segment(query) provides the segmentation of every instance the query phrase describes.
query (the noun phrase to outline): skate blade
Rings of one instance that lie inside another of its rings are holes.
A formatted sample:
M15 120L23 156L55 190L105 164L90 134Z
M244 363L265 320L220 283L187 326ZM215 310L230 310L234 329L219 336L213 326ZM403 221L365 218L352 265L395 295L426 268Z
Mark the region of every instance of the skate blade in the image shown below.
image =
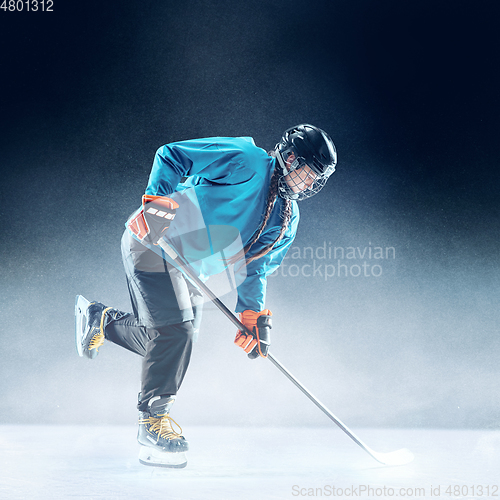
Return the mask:
M184 468L187 464L187 456L186 452L170 453L172 452L165 452L146 446L141 446L139 454L139 462L144 465L151 466L173 468Z
M84 353L83 352L82 340L83 334L83 328L86 321L85 312L90 302L81 295L77 295L75 302L75 338L77 351L79 356L83 357Z

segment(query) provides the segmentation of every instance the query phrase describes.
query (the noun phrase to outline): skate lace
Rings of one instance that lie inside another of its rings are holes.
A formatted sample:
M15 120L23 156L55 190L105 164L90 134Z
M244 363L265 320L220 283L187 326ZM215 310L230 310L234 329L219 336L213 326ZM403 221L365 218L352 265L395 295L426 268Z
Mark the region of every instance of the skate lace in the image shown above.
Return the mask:
M105 308L101 316L101 320L100 325L99 332L93 335L92 339L90 340L88 350L96 349L98 352L98 348L102 346L103 345L105 340L104 331L104 323L105 313L109 310L113 308L109 307Z
M101 333L96 333L92 338L89 344L88 350L89 349L90 350L94 349L98 350L98 348L104 344L104 339L105 341L104 335Z
M177 438L182 437L182 429L179 424L170 417L168 413L164 415L160 415L158 418L154 417L149 417L145 419L141 419L140 423L149 425L150 426L149 430L157 435L157 442L161 436L163 439L173 439ZM179 432L175 431L172 426L172 422L179 430Z

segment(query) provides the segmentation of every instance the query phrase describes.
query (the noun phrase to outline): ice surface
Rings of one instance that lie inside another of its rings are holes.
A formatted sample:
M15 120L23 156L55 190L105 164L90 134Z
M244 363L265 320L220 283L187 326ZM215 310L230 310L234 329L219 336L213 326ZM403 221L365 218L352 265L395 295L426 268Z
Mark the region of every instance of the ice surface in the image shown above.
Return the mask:
M65 426L5 426L0 426L0 499L137 499L143 497L150 499L276 499L325 497L338 498L355 498L352 488L359 498L392 498L400 495L399 488L405 488L406 495L415 498L439 498L436 488L440 487L440 498L473 498L471 486L483 485L483 498L487 498L486 487L500 484L500 431L450 430L356 429L356 433L377 452L388 452L407 446L416 456L410 465L394 467L382 466L335 427L295 428L191 427L183 430L190 443L189 461L186 469L163 469L143 466L138 461L138 448L135 426L105 427ZM444 492L448 486L468 487L468 495L448 495Z

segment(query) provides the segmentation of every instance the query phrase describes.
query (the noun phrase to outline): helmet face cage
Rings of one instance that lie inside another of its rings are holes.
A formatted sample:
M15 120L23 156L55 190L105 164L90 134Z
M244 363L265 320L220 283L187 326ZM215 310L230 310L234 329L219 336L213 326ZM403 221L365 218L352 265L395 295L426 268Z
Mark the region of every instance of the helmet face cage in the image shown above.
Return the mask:
M282 139L275 149L278 162L283 172L278 181L278 193L281 198L293 200L302 200L315 195L323 188L331 174L335 171L336 159L336 152L332 141L324 132L310 125L300 125L287 130L283 135ZM294 158L290 158L293 154Z

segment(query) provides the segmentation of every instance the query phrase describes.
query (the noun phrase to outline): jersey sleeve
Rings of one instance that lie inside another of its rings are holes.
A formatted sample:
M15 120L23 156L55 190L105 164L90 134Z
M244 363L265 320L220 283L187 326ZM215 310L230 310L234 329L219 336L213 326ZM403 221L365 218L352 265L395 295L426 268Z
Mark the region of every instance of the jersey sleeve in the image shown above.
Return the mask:
M269 253L247 265L247 275L245 281L237 288L238 298L235 312L242 312L246 310L251 310L259 312L265 308L265 302L267 287L267 277L278 269L286 255L294 240L297 230L299 219L299 210L294 201L295 208L292 218L283 238ZM264 232L254 246L260 243L256 249L252 248L247 257L251 257L254 254L261 248L274 241L279 233L279 229L275 226L270 232Z
M241 160L241 152L228 143L220 142L215 139L198 139L168 144L161 147L156 152L145 194L164 196L174 193L183 177L197 176L210 182L228 185L243 182L255 174Z

